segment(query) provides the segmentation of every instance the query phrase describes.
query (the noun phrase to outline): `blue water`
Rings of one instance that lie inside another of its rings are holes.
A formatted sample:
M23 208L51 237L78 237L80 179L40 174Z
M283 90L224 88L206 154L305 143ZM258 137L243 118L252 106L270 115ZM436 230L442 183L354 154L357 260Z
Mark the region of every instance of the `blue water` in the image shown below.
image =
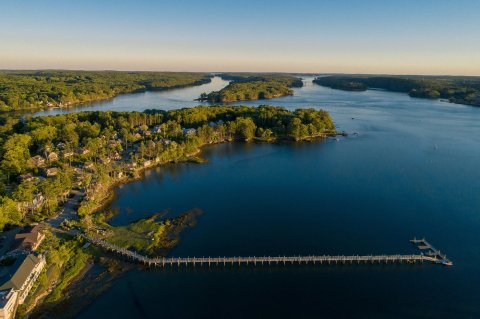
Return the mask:
M185 232L178 247L170 253L174 256L208 256L316 254L361 254L408 253L413 251L408 240L414 236L424 236L451 258L455 265L450 268L434 265L333 266L329 267L299 266L135 270L126 274L105 293L81 313L80 318L114 317L119 318L390 318L480 318L480 195L480 134L480 108L412 98L404 94L380 91L346 92L316 86L307 81L306 86L296 90L295 96L263 101L291 109L302 107L324 108L330 111L339 128L358 135L309 143L275 144L225 144L205 148L203 153L209 163L172 165L149 171L142 180L120 187L112 207L120 212L110 222L121 225L159 211L170 210L172 216L195 207L203 210L196 227ZM168 109L178 104L165 103L164 91L149 94L149 106L141 106L144 94L121 97L131 101L118 108L124 110L130 102L135 110L152 107ZM117 109L119 97L92 108ZM259 105L257 101L241 104Z
M147 109L163 109L167 110L195 106L201 104L209 104L195 101L201 93L215 91L219 90L227 85L229 81L225 81L218 77L214 77L210 83L192 87L173 89L162 91L150 91L138 93L120 95L108 100L83 104L68 108L54 108L42 111L30 113L35 116L41 116L71 113L85 111L143 111Z

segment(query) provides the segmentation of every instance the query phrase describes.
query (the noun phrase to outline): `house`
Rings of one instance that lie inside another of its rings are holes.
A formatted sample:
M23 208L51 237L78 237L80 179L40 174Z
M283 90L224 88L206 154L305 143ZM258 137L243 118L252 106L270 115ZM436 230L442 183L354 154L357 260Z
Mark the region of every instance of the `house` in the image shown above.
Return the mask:
M149 160L146 160L145 162L144 160L143 167L147 168L145 167L148 167L152 165L152 162Z
M62 156L64 159L72 157L74 154L73 152L69 151L63 151L62 154Z
M190 136L195 134L196 132L196 130L192 128L186 128L182 129L184 135Z
M162 131L161 126L157 125L158 126L154 126L152 130L153 133L156 134L160 134Z
M127 170L134 171L137 165L136 163L130 163L126 165Z
M92 162L86 162L83 167L85 168L83 169L92 170L94 169L94 163Z
M27 251L35 251L41 243L45 237L42 231L42 227L40 225L36 225L24 232L19 233L15 236L15 240L17 244L16 250Z
M30 210L37 210L41 208L45 202L45 200L44 196L40 193L36 194L31 203L28 204L27 207Z
M8 266L2 266L0 272L0 318L10 319L15 317L16 305L23 304L34 283L43 269L46 263L45 257L40 254L23 254L17 256L14 262Z
M45 160L42 156L38 155L35 156L30 158L30 163L35 167L41 167L45 164Z
M47 157L48 161L52 162L53 161L57 161L58 159L59 158L57 153L53 152L52 152L48 154Z
M58 175L59 169L55 167L49 167L51 168L46 168L42 170L42 172L45 177L50 177Z
M138 140L142 138L142 135L140 133L136 133L134 136L135 139Z
M89 150L85 148L80 148L79 150L79 154L82 155L86 155L90 153L90 150Z
M74 175L77 176L82 176L84 174L84 170L81 168L75 167L74 170Z
M171 144L172 141L169 139L161 139L160 142L162 145L167 145Z
M210 123L209 121L209 126L211 127L215 127L223 124L225 123L221 120L220 120L216 122L211 121Z
M109 154L108 156L110 160L119 160L121 159L121 155L117 152L118 153Z
M26 181L32 181L36 179L36 177L31 173L26 173L21 175L17 178L20 183Z
M115 148L120 145L121 145L121 142L118 140L109 140L108 143L108 147L111 148Z
M100 158L100 162L103 164L109 164L111 161L111 159L107 157L108 158L102 158L104 157Z
M62 142L60 142L56 144L56 148L61 149L59 150L64 150L66 148L66 144Z

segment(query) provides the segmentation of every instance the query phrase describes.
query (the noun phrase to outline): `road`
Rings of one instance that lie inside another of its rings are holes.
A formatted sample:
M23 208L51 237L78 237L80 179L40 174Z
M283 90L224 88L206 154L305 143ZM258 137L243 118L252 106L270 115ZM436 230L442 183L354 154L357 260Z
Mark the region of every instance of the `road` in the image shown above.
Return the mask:
M78 220L77 208L83 197L85 193L78 191L72 191L73 197L69 198L63 208L58 215L47 220L46 223L50 225L55 228L59 228L61 223L65 220Z

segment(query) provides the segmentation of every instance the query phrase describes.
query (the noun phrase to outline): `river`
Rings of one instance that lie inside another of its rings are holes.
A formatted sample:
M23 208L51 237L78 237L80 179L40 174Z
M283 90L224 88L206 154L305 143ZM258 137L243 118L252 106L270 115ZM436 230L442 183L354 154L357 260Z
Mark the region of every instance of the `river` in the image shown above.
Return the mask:
M324 108L330 112L339 128L353 134L344 138L292 144L254 144L236 143L206 147L203 152L208 163L171 165L148 171L143 179L120 187L111 206L119 212L110 222L121 225L159 211L170 210L172 216L195 207L203 210L197 225L183 234L180 245L171 252L171 256L211 256L325 254L356 254L409 253L414 251L408 241L415 236L424 236L451 258L455 265L449 268L437 265L283 266L134 270L127 273L80 314L78 318L271 318L480 318L480 195L480 134L480 108L422 99L414 99L405 94L373 90L362 92L347 92L316 86L308 78L305 87L295 90L294 96L265 101L250 101L239 104L256 105L266 103L293 109L300 107ZM220 88L227 83L215 77L212 83L197 87L168 91L123 95L108 101L66 110L52 110L47 114L86 110L143 110L149 108L168 109L196 105L192 100L202 92Z

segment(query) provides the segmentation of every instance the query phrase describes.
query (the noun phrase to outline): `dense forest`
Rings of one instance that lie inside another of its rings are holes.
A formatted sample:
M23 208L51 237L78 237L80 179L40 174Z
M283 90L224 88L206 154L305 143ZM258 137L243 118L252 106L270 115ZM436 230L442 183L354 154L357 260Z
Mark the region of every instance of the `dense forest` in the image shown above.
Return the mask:
M119 94L152 90L160 90L201 84L210 82L211 76L203 73L144 72L93 71L62 71L52 70L50 71L0 71L0 111L4 111L35 108L59 107L70 106L75 104L111 98Z
M363 91L369 88L378 88L391 91L408 93L411 97L428 98L438 98L447 99L453 103L466 104L480 106L480 77L460 77L448 76L440 77L428 76L424 77L418 76L370 76L362 75L360 76L329 76L316 78L313 82L323 86L338 89L352 91Z
M264 74L242 73L225 73L220 75L223 79L231 81L230 84L221 90L208 93L203 93L198 99L212 102L221 103L248 100L269 99L289 95L293 95L292 87L300 87L304 84L300 78L284 74Z
M108 192L112 184L133 176L145 168L172 161L180 161L195 155L202 145L237 140L249 141L254 140L271 142L280 139L302 140L336 133L330 114L322 110L300 109L292 112L279 107L267 106L254 107L238 106L199 106L199 107L169 111L153 110L142 112L87 112L41 117L15 118L7 113L1 118L0 135L0 230L7 225L15 225L42 220L55 214L73 189L81 189L86 195L78 211L87 229L89 213L102 202L104 193Z

